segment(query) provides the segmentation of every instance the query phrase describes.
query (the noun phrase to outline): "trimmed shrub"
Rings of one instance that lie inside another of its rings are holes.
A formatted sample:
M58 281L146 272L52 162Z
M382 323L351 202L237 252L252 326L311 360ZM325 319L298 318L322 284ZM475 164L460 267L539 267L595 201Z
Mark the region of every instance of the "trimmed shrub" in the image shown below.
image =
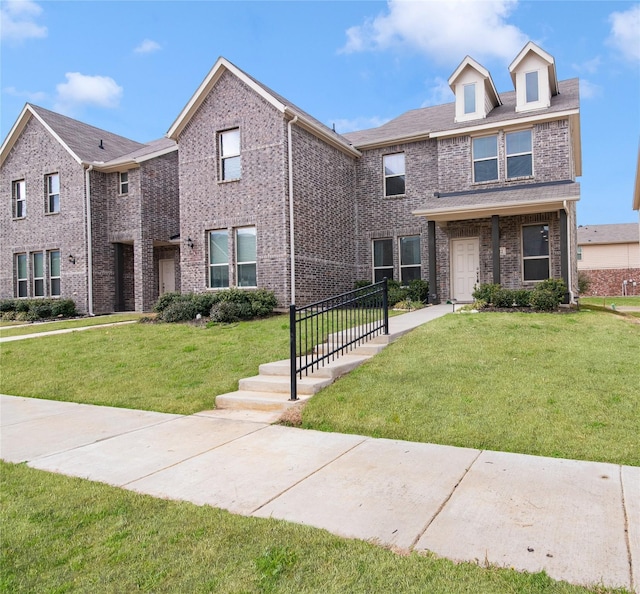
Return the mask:
M264 289L259 289L251 292L251 307L253 316L260 317L269 316L277 305L277 300L273 291L269 291Z
M495 307L504 308L509 308L513 307L515 300L515 293L512 289L501 288L494 292L492 302Z
M178 292L167 292L160 296L154 306L152 310L160 315L169 305L178 300L183 296Z
M514 291L514 301L516 306L521 307L529 307L531 303L531 291L526 289L520 289Z
M0 301L0 314L4 320L36 321L53 318L64 317L73 317L77 315L76 306L74 301L70 299L60 299L48 298L46 299L37 298L33 299L9 299Z
M167 305L159 316L163 321L172 323L190 321L196 318L197 310L194 301L190 298L174 300Z
M29 310L27 313L27 317L29 320L34 321L51 318L52 316L52 310L51 303L46 300L38 301L35 300L30 302Z
M408 288L402 288L399 282L394 280L388 280L387 284L388 288L388 303L389 307L393 306L397 303L406 300L408 295Z
M544 289L537 289L532 292L531 299L531 304L536 311L554 311L558 306L561 300L557 298L557 296L552 290L542 288Z
M560 304L563 300L567 291L567 287L563 279L552 279L550 278L541 282L535 287L534 291L545 291L547 290L552 292L557 300L557 304Z
M16 307L15 300L11 299L3 299L5 300L0 300L0 313L10 312L14 312L16 311Z
M429 291L429 283L422 279L415 279L410 282L408 288L408 293L407 297L413 301L418 301L424 303L428 303Z
M252 316L252 311L251 304L248 302L241 303L236 301L228 300L222 300L212 306L210 313L210 318L212 322L227 323L236 322L245 319L250 319Z
M76 305L74 301L70 299L62 299L58 300L54 300L52 304L51 311L53 317L75 317L77 314Z
M578 290L580 295L586 294L589 290L591 284L591 280L589 276L583 272L579 272L578 277Z
M480 300L486 302L487 304L491 304L495 305L495 294L502 289L500 284L482 284L478 287L472 292L472 297L476 300Z

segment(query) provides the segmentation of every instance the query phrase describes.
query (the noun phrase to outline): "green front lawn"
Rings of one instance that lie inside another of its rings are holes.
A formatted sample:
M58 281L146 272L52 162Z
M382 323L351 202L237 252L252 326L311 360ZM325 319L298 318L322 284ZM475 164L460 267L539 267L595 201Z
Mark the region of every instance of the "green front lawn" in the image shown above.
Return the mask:
M613 304L617 307L622 306L622 307L629 306L640 307L640 295L636 296L620 297L611 296L607 297L592 296L588 297L580 297L579 302L582 304L587 304L591 305L604 306L610 308Z
M46 332L64 329L86 327L117 323L127 321L137 321L144 315L137 313L124 313L74 319L26 324L23 322L4 322L0 323L0 338ZM20 327L11 327L19 324Z
M615 592L605 588L589 590L553 580L544 573L531 574L465 563L458 564L430 555L400 555L369 543L339 538L319 529L272 520L236 516L214 508L158 499L104 485L30 469L26 466L0 463L0 519L2 523L0 592L23 593L101 592L210 593L379 593L388 592L444 594L525 592L529 594L566 594Z
M448 315L415 330L354 371L314 397L305 408L302 421L305 428L546 456L640 465L640 325L630 319L601 312L582 311L578 313L556 314L492 313Z

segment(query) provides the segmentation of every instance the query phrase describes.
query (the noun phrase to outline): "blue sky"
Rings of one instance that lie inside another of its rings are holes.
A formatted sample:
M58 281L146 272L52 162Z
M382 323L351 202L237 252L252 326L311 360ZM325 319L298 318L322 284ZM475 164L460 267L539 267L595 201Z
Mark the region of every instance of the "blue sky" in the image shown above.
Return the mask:
M634 222L639 215L631 209L640 131L640 2L528 1L521 0L428 2L391 0L387 2L345 1L64 1L1 0L0 79L1 121L0 135L4 140L27 100L141 142L163 137L220 54L318 119L341 132L374 127L410 109L454 100L446 81L467 53L489 69L499 92L513 90L507 67L527 41L531 39L555 57L559 79L580 77L583 168L582 197L578 207L578 224Z

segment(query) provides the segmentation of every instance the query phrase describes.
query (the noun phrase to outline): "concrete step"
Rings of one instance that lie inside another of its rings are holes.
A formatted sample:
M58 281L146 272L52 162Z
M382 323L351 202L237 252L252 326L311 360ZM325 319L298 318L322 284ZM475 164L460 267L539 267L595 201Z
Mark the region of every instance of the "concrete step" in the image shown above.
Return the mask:
M378 354L388 345L384 343L374 343L372 340L359 346L354 346L351 350L348 346L341 357L348 356L365 356L369 357ZM316 352L323 354L328 352L335 347L325 344L316 346Z
M264 392L272 392L289 395L290 391L290 380L289 376L279 376L260 375L242 379L239 382L239 390L243 391ZM333 382L332 378L313 377L311 376L307 377L303 376L302 379L298 378L297 387L297 391L298 395L312 395L316 393Z
M298 394L298 401L293 402L289 400L289 394L270 392L243 390L235 392L218 395L215 400L216 409L231 410L249 410L270 411L275 412L279 411L283 412L288 408L295 406L309 399L312 395L306 395Z
M334 360L327 360L319 363L320 367L309 373L309 377L336 379L354 369L370 358L368 355L352 355L350 354L339 357ZM290 359L260 365L259 370L259 374L265 376L290 376ZM300 361L305 364L305 359L303 356Z
M349 335L348 331L331 334L327 337L327 343L332 344L342 345L345 341L346 343L354 337ZM368 344L372 343L377 344L389 344L392 340L391 334L386 335L382 334L377 335L377 336L363 340L363 344Z

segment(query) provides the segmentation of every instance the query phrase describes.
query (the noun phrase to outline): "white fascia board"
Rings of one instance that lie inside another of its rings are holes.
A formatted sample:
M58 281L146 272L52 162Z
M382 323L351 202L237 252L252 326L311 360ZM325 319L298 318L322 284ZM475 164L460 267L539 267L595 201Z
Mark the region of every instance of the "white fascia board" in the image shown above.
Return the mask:
M455 93L454 84L464 69L468 66L480 73L483 78L490 78L490 74L488 70L468 55L467 55L448 79L448 83L451 89Z
M579 114L579 108L555 112L538 113L527 117L490 122L468 127L438 131L429 134L429 138L439 138L461 136L483 131L510 128L521 127L528 124L542 122L550 121L567 118L571 116Z
M166 136L177 141L179 135L190 120L225 70L229 71L280 111L284 112L285 106L271 94L235 66L230 62L224 58L220 57L170 128Z
M175 145L138 157L134 160L138 163L141 163L149 160L169 154L178 150L178 146L176 143Z
M24 129L31 117L35 117L45 129L71 156L80 165L82 161L47 123L33 110L29 104L26 104L0 149L0 164L3 164L11 149Z
M503 203L494 203L470 206L462 206L451 208L427 209L420 209L412 211L413 216L424 217L436 221L445 221L486 218L492 215L507 215L526 214L548 210L554 210L564 208L564 202L579 202L580 196L570 196L568 197L557 197L526 202L520 201L515 201Z
M137 157L133 158L119 160L115 160L107 162L86 162L85 165L93 165L94 169L107 173L111 172L122 171L139 168L141 163L169 154L178 150L178 144Z
M359 151L375 149L398 144L406 144L430 139L432 136L430 132L426 131L400 137L392 137L385 139L367 143L362 143L355 145Z

